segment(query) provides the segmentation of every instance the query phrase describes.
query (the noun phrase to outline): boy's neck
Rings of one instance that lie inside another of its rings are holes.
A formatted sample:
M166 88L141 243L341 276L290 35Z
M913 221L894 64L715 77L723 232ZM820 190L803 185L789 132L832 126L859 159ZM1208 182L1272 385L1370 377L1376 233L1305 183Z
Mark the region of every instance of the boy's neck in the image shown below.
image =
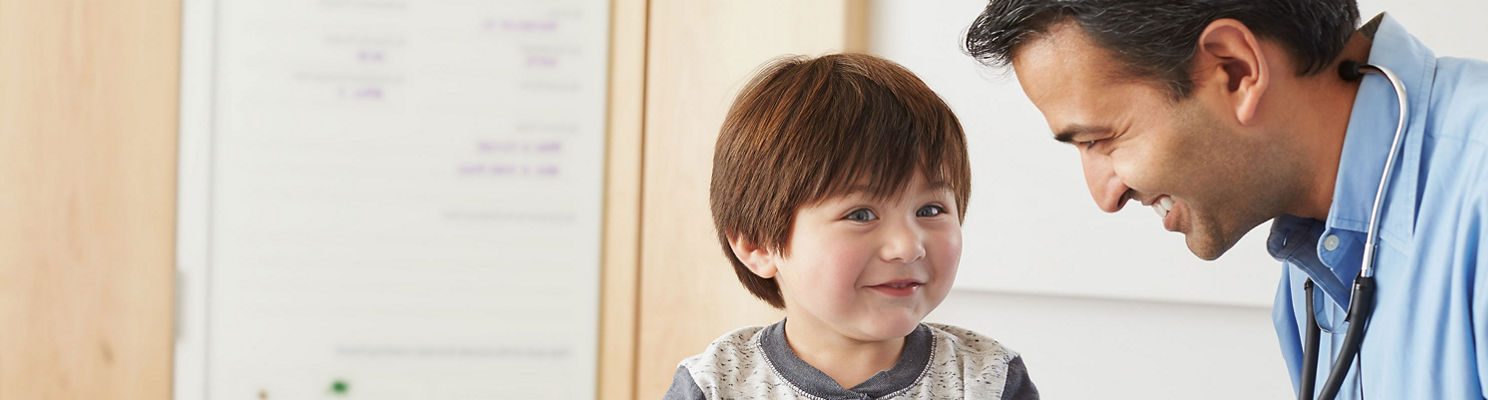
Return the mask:
M905 341L904 336L882 341L862 341L844 336L808 318L788 319L784 325L787 344L800 359L833 379L837 384L845 389L850 389L864 382L880 371L889 370L896 364L902 353Z

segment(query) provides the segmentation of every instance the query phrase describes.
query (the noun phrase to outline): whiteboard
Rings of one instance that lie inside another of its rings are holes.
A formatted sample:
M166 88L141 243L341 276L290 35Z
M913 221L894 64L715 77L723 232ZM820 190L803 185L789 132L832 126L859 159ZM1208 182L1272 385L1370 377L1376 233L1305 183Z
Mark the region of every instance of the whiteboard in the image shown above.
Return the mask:
M607 1L191 0L184 2L175 389L177 399L440 398L592 398L596 390L600 240L609 5Z
M1011 71L999 71L979 64L961 50L965 31L986 4L984 0L937 1L875 0L870 6L869 51L903 64L918 75L952 107L966 129L973 178L972 195L963 229L964 248L956 288L1030 294L1268 307L1273 301L1282 265L1270 257L1264 246L1270 223L1257 227L1221 258L1212 262L1200 261L1188 251L1181 234L1165 232L1153 210L1133 203L1115 215L1098 211L1085 186L1075 148L1055 142L1042 116L1025 97ZM1384 9L1441 56L1450 55L1488 59L1488 46L1475 39L1488 32L1472 17L1488 11L1488 5L1475 1L1405 2L1407 1L1361 1L1361 17L1366 21Z

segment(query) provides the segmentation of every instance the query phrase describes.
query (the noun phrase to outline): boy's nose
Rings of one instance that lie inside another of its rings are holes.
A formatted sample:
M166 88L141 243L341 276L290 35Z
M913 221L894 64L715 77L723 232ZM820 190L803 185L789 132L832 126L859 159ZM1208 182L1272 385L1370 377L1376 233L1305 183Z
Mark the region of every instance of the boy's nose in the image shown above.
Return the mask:
M881 258L888 262L905 263L917 262L925 256L925 249L923 243L924 233L911 222L902 224L896 229L891 229L888 233L882 249Z

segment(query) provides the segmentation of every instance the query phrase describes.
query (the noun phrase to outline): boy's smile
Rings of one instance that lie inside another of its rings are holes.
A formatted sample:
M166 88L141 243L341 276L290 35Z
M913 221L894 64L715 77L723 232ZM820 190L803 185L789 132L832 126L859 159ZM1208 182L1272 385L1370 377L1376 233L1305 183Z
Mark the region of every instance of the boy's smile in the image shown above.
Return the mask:
M923 282L911 279L899 279L880 284L869 286L869 288L877 290L881 293L893 297L905 297L914 295L924 285Z

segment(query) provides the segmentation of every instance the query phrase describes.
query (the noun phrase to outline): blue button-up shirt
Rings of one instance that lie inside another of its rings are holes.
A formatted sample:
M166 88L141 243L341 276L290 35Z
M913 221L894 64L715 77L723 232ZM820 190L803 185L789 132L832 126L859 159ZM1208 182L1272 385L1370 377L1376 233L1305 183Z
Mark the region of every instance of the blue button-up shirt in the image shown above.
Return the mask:
M1488 62L1437 57L1388 15L1380 16L1368 62L1394 70L1406 88L1409 113L1403 147L1386 191L1376 256L1377 302L1362 345L1359 359L1340 392L1339 399L1483 399L1488 389L1488 271L1481 267L1488 259L1488 148ZM1326 222L1283 215L1274 221L1268 244L1271 255L1284 262L1273 315L1283 354L1295 388L1303 368L1317 368L1317 389L1321 389L1341 345L1352 282L1360 267L1371 208L1398 119L1396 96L1387 80L1371 73L1362 82L1353 107L1343 148L1331 206ZM1310 278L1315 281L1317 318L1325 332L1321 335L1319 365L1302 365L1306 315L1303 281Z

